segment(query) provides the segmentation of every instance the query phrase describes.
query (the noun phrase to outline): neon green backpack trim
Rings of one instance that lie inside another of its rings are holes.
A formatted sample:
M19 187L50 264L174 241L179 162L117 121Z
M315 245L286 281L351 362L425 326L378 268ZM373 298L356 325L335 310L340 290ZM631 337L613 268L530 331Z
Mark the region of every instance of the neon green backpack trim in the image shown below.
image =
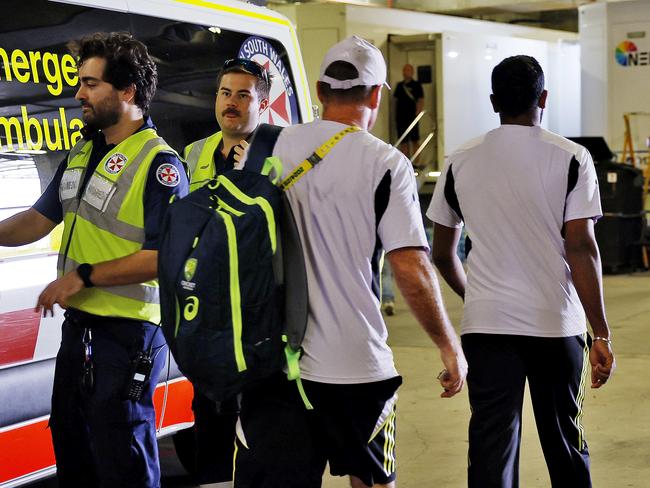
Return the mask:
M229 270L230 282L231 310L233 333L233 341L236 364L239 372L245 371L247 367L243 351L242 338L242 332L241 293L239 279L239 266L237 242L235 227L231 215L219 210L215 210L222 216L226 229L229 251Z

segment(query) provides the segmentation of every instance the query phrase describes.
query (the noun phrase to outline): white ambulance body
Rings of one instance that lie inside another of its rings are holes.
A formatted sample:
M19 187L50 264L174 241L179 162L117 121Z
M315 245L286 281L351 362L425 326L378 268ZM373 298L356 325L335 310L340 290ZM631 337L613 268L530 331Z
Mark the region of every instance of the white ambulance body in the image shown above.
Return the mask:
M158 65L159 83L150 114L160 133L176 150L217 130L214 112L217 72L227 58L249 57L263 64L275 75L265 122L286 125L312 120L310 97L296 35L289 21L277 12L235 1L173 0L82 0L59 2L44 0L24 0L12 3L12 11L0 23L0 220L30 207L39 198L69 150L79 138L82 125L80 105L74 98L78 73L66 45L71 40L99 31L129 31L146 44ZM19 486L54 473L55 467L48 425L54 363L60 340L62 316L60 308L53 318L42 318L34 308L38 295L56 275L56 259L61 233L60 226L51 235L34 244L17 248L0 248L0 488ZM173 363L165 369L155 394L159 435L166 435L188 427L194 422L191 410L192 388Z

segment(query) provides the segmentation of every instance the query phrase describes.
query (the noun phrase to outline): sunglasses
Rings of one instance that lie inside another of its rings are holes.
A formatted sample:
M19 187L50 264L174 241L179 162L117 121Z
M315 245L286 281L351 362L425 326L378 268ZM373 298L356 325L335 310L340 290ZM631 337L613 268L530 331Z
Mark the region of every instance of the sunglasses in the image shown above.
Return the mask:
M223 66L223 71L227 70L231 68L239 68L248 73L258 78L267 83L269 83L269 74L266 69L256 62L252 60L248 59L240 58L234 58L226 61Z

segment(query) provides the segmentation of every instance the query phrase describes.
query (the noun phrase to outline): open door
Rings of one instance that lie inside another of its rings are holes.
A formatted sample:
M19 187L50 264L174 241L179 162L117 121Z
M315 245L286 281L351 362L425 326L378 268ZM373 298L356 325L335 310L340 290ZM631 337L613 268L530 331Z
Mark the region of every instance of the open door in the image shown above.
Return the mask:
M388 73L390 86L394 89L403 78L402 69L405 64L411 64L414 68L414 79L421 83L424 94L424 108L426 112L419 122L420 144L424 142L429 134L434 134L414 163L425 166L427 171L435 171L442 167L444 159L443 143L442 106L441 35L432 33L413 35L390 35L388 39ZM397 134L396 123L396 107L395 100L391 98L390 123L390 142L395 143L402 134Z

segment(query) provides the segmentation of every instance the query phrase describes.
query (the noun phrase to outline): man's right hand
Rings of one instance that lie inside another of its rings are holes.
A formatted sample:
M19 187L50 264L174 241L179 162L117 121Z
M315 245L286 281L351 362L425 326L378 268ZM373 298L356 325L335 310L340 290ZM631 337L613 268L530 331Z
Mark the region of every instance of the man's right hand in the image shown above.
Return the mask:
M438 377L440 383L444 390L440 397L445 398L451 398L462 390L464 385L468 370L468 364L460 345L458 344L448 349L441 350L441 358L445 367Z
M459 340L445 310L437 278L425 250L421 248L402 248L388 252L387 257L393 269L396 282L400 289L405 300L420 324L440 350L441 358L445 368L439 377L440 383L445 391L440 395L444 398L449 398L461 391L466 378L468 366Z
M247 152L249 147L249 143L245 140L241 140L238 145L234 146L234 151L235 169L241 169L246 160Z
M42 316L47 318L48 312L53 318L54 314L54 305L59 304L63 309L67 308L67 303L70 298L84 288L84 283L76 270L66 273L65 275L50 283L39 296L35 309L37 311L42 311Z

